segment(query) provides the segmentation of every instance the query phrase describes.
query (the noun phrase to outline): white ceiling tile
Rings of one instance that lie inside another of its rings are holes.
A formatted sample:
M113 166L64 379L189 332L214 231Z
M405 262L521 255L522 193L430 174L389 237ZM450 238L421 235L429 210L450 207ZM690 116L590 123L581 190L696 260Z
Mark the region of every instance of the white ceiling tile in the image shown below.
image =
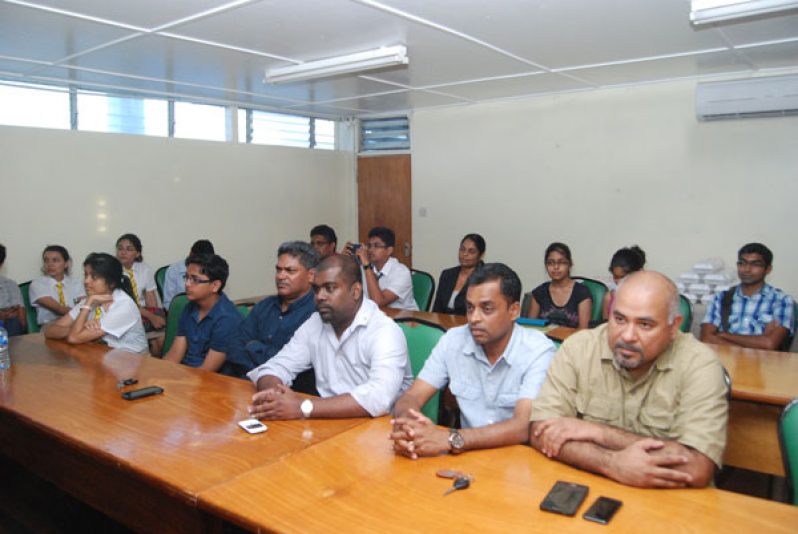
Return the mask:
M798 40L793 42L741 49L740 52L756 64L757 67L761 69L769 68L798 67Z
M743 61L731 52L712 53L657 60L572 70L568 72L599 85L610 85L647 82L677 78L692 77L751 70L751 66Z
M289 113L303 113L324 115L342 118L351 117L362 113L362 111L354 108L333 106L320 104L310 104L304 105L286 107L285 111Z
M784 16L773 16L750 20L744 20L732 23L717 24L717 28L727 37L732 44L739 45L792 38L798 38L798 14Z
M447 105L450 104L462 103L463 101L458 99L421 91L402 91L396 93L338 101L335 105L359 109L365 112L370 113L396 111L416 108Z
M689 23L689 1L621 0L535 0L507 0L488 2L476 0L384 0L384 3L467 34L537 63L556 68L678 53L722 47L724 43L716 33L695 31Z
M476 101L488 99L510 98L527 95L583 89L589 86L561 75L544 73L534 75L482 81L435 88L433 89L448 94Z
M22 57L39 60L54 61L90 48L135 33L130 31L104 25L4 3L0 5L0 55Z
M46 6L125 24L147 28L152 28L229 3L230 0L94 0L35 0L35 4Z

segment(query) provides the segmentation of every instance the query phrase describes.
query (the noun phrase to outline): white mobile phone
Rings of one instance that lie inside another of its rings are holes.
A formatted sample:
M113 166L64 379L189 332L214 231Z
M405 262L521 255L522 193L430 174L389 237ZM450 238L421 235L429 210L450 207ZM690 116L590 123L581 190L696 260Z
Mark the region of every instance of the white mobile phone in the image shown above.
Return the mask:
M247 432L251 434L255 434L265 432L268 428L267 426L256 419L247 419L239 422L238 425Z

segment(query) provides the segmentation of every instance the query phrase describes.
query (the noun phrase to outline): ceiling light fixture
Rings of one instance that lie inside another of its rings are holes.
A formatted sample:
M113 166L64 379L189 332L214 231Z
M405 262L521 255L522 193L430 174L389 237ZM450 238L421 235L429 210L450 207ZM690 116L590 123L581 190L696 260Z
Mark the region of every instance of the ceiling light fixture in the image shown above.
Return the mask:
M282 67L276 67L266 70L265 83L275 84L329 77L356 72L362 72L389 67L409 64L406 48L404 44L367 51L294 65Z
M753 17L787 10L798 9L798 0L692 0L691 7L690 19L693 24L698 25L733 20L741 18Z

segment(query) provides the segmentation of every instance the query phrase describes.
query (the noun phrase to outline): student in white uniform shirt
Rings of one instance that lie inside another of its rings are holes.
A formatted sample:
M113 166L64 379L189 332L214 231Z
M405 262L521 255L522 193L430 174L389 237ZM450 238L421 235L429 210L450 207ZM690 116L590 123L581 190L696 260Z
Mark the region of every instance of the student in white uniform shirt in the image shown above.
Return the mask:
M403 391L409 387L412 377L405 338L400 328L371 301L363 298L360 269L352 257L334 255L323 260L317 267L313 282L317 312L311 315L282 349L265 363L248 373L258 391L253 397L249 408L251 417L269 419L376 417L386 414ZM314 368L317 389L322 398L307 399L288 388L298 373Z
M141 240L134 234L129 233L121 236L116 243L117 258L122 264L125 276L129 278L133 291L133 297L140 311L145 332L163 330L166 324L164 309L159 306L156 293L157 289L152 268L143 261ZM155 355L161 355L164 339L164 335L150 337L150 352Z
M67 314L49 324L45 330L45 337L53 339L63 339L72 344L79 344L101 339L112 348L141 353L147 351L147 341L141 319L141 315L133 299L129 279L124 275L121 263L111 255L103 253L91 253L84 262L84 284L88 297L77 305Z
M38 277L32 281L29 290L29 296L31 304L37 311L37 322L41 326L51 322L68 313L79 300L86 295L84 287L81 281L70 276L71 260L66 248L59 245L48 245L44 250L42 255L44 276Z
M369 231L367 244L353 251L351 243L347 243L345 249L347 254L354 255L358 258L363 268L363 275L364 295L372 300L380 307L388 307L407 310L419 310L413 294L412 280L410 271L407 267L392 256L395 243L395 235L392 229L384 227L375 227Z

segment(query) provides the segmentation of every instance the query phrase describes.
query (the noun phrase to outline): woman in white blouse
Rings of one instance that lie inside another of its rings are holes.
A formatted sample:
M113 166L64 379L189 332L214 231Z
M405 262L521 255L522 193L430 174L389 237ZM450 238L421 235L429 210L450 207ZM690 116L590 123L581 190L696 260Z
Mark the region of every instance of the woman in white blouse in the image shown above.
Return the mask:
M45 337L53 339L63 339L72 344L79 344L101 339L112 348L141 353L147 351L147 341L141 319L141 315L133 299L129 279L124 275L121 263L111 255L103 253L91 253L84 262L84 284L88 297L71 309L69 313L49 324L45 330Z
M68 313L73 306L86 294L81 280L70 276L71 260L66 248L59 245L47 245L42 254L43 264L42 271L44 275L33 280L29 289L30 302L37 312L37 322L41 326L51 322Z

